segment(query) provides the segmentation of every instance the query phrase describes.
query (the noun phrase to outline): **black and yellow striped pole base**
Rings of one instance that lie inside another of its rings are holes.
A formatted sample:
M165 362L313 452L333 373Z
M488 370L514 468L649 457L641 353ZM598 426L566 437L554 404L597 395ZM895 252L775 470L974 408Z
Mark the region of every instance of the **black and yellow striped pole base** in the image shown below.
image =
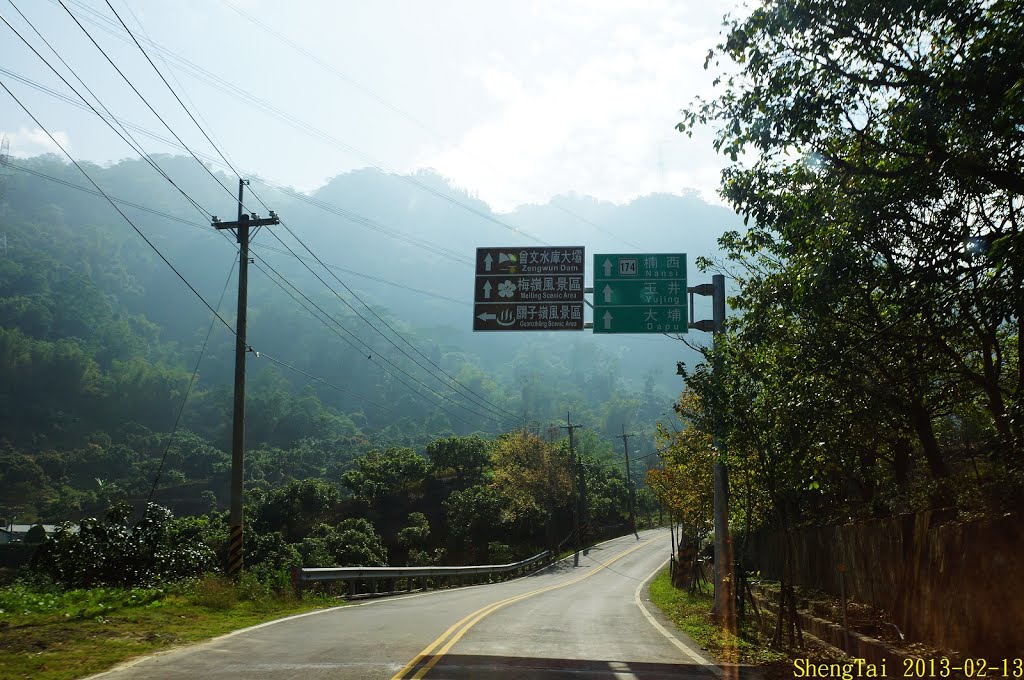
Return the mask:
M237 578L241 571L243 566L243 527L240 525L234 525L230 527L230 533L228 549L228 566L227 573L230 578Z

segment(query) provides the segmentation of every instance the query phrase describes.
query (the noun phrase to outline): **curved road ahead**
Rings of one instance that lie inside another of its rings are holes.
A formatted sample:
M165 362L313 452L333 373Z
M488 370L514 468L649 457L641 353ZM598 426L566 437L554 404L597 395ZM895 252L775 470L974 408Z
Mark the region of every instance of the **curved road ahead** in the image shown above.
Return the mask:
M514 581L374 600L271 622L204 643L148 657L94 677L106 680L230 678L283 679L329 678L378 679L426 678L519 680L524 678L561 679L611 678L649 680L689 678L716 679L719 671L647 601L645 583L666 560L671 550L667 530L653 530L595 545L574 569L571 558Z

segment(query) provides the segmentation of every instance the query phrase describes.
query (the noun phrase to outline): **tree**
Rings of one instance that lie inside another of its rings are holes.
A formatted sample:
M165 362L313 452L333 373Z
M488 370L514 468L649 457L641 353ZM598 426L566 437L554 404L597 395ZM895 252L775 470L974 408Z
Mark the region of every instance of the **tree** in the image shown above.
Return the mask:
M501 436L495 443L493 451L494 475L493 487L503 499L501 517L503 522L514 527L522 535L529 535L537 532L552 514L554 509L568 504L572 498L572 482L565 448L552 446L533 434L519 431Z
M448 437L433 441L426 447L426 452L431 460L435 473L451 470L455 473L460 488L477 483L481 480L484 472L491 462L487 443L477 435L465 437Z
M373 451L358 459L356 469L343 475L341 482L355 497L372 505L379 500L399 495L409 496L425 478L428 468L427 461L410 448L388 448L383 451Z
M255 528L260 532L280 531L287 542L295 542L304 538L314 527L334 519L341 497L338 488L322 480L313 478L304 480L294 480L282 487L270 490L256 509L252 520Z
M374 527L369 521L359 518L348 518L333 526L326 524L320 524L299 544L298 548L303 558L303 565L309 567L358 566L387 566L386 551Z
M1024 112L1019 95L1023 31L1011 3L962 0L944 4L916 1L896 7L856 0L778 0L766 2L743 19L727 19L726 39L707 59L717 69L722 56L735 63L719 75L720 94L684 110L683 132L705 123L716 125L715 147L734 162L723 173L723 195L744 218L748 230L726 234L722 242L736 268L740 291L731 302L739 312L717 356L725 368L720 384L696 371L689 384L723 420L728 447L754 457L758 476L781 514L791 519L827 511L836 519L879 509L883 500L892 510L960 503L972 512L962 486L992 488L991 480L1001 476L1014 490L1005 499L1022 496L1024 381L1019 323L1024 311L1024 263L1019 245L1019 197L1024 186L1021 158ZM987 452L979 468L964 450ZM956 440L970 430L974 439L965 447Z

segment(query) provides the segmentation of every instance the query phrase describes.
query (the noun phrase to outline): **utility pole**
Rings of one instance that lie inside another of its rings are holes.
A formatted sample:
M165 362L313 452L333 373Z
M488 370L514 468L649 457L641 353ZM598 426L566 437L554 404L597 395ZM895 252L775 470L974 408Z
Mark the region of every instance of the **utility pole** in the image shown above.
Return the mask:
M735 630L735 605L733 596L734 578L734 569L732 543L728 525L728 475L724 462L724 447L721 437L721 405L718 405L714 418L714 430L713 445L718 454L714 466L714 494L713 507L714 529L714 597L713 614L721 621L729 625L731 630ZM726 313L724 275L717 274L712 276L712 284L700 285L687 289L691 296L691 328L712 332L716 364L720 363L719 352ZM713 319L694 323L692 319L692 294L713 295ZM716 381L721 380L721 365L713 365L712 368Z
M250 228L280 224L275 212L270 211L270 217L261 219L256 215L243 214L243 198L244 186L250 182L240 178L239 183L237 222L222 222L214 215L211 225L217 229L233 229L239 246L238 302L236 328L236 351L235 362L230 499L230 528L227 572L230 577L237 577L243 566L243 486L245 382L246 354L253 349L246 344L247 312L247 274L250 261L249 254Z
M626 481L628 489L628 503L631 527L635 537L638 541L639 539L636 527L635 508L635 492L631 474L628 447L628 438L636 435L625 433L624 423L622 426L622 434L617 437L622 439L624 444L625 462Z
M582 541L582 534L586 526L586 494L585 479L582 462L582 456L578 461L575 455L574 434L575 429L583 426L579 424L572 424L570 414L567 412L567 425L559 428L568 430L570 449L570 455L571 467L575 467L578 471L578 476L576 500L574 511L574 525L575 541L574 566L579 566L579 557Z

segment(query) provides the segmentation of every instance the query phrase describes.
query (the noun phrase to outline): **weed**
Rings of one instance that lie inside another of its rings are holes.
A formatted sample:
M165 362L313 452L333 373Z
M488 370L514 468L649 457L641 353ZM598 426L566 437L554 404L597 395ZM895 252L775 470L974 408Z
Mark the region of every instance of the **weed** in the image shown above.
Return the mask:
M189 599L192 603L209 609L221 611L230 609L235 606L238 596L235 585L232 581L222 576L212 574L208 574L194 581Z

